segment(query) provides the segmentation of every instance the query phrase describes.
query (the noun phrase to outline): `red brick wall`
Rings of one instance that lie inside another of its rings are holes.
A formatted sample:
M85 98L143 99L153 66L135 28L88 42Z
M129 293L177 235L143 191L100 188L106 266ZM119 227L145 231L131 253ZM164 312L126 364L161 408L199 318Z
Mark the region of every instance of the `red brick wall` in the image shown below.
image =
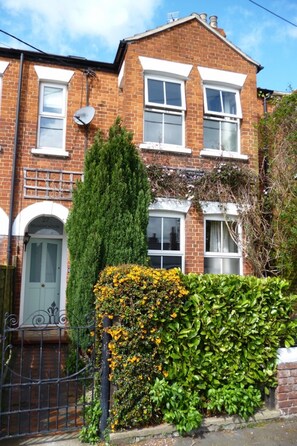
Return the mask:
M278 370L277 374L278 386L276 390L276 407L280 410L282 414L287 415L292 415L297 413L297 362L292 362L290 363L284 363L278 365Z
M128 129L133 131L136 144L142 143L143 135L143 98L144 94L143 71L139 60L139 56L156 58L193 65L186 86L187 109L186 114L186 146L192 149L192 153L186 155L141 150L145 163L185 168L211 169L216 161L212 158L201 157L200 152L203 147L203 92L202 83L197 67L201 66L246 74L247 78L241 92L241 100L243 116L241 128L241 152L249 157L248 164L253 168L258 169L257 148L257 134L254 126L258 116L256 82L256 66L247 60L197 21L194 20L128 44L122 88L118 89L118 77L116 73L108 73L95 68L95 76L89 78L89 104L95 108L95 116L89 127L88 146L92 144L94 136L99 127L106 134L116 117L120 115ZM42 157L32 154L31 149L36 147L38 111L39 81L33 65L48 65L27 60L25 55L23 77L16 173L14 218L26 207L36 202L36 200L24 198L23 168L27 167L43 169L57 169L65 171L83 171L86 132L84 128L74 123L73 118L76 110L86 105L86 78L82 70L68 66L62 67L75 72L68 86L66 151L70 152L68 158ZM19 71L19 59L0 58L10 62L3 76L0 135L0 144L3 150L0 154L0 207L9 215L9 209ZM203 215L191 208L186 218L186 272L193 271L203 273L203 254L204 250ZM22 258L22 240L16 240L13 244L12 256L17 256L18 265L17 288L19 290ZM6 263L6 241L5 237L0 240L0 263ZM60 201L65 206L70 207L72 202ZM244 269L245 273L249 273L250 269L245 264ZM59 65L49 65L61 69Z

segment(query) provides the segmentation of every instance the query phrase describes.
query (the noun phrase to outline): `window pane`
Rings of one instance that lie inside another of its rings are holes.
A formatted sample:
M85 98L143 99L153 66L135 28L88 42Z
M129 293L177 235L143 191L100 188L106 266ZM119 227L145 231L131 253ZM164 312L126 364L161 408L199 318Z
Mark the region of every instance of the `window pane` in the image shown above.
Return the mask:
M207 88L206 87L206 91L207 107L208 111L219 112L223 112L221 102L220 91L218 90Z
M179 250L180 248L180 219L178 218L163 218L163 249L166 250Z
M148 243L148 249L155 250L160 250L161 248L161 230L162 218L158 217L150 217L147 231Z
M45 86L43 92L43 112L51 113L55 113L62 114L63 110L63 88L55 87L51 87Z
M41 117L40 124L40 139L39 144L41 147L45 147L62 148L63 146L63 119L51 118L47 118Z
M164 92L163 88L164 82L158 80L148 79L148 101L151 102L155 103L164 104L165 103L164 98Z
M207 148L215 149L219 150L220 148L220 122L218 121L205 119L204 122L204 147Z
M32 242L31 247L30 271L30 276L29 281L35 283L37 283L41 281L41 267L42 247L42 243L40 243Z
M181 85L176 83L168 82L165 83L166 93L166 104L168 105L181 107L182 103L181 102Z
M236 115L237 114L236 107L236 95L234 92L230 92L222 91L223 109L224 113L232 114Z
M163 268L167 269L176 268L180 268L182 267L181 258L180 256L164 256L163 259Z
M149 262L151 267L156 268L161 268L161 256L149 256Z
M221 124L222 133L221 137L222 145L222 150L232 151L233 152L237 152L237 131L238 125L237 127L237 122L228 122L222 121Z
M219 258L205 258L204 261L204 273L207 274L220 274L221 272L221 259Z
M57 248L58 248L57 244L51 243L47 243L46 261L45 280L48 283L55 283L56 281L57 260Z
M59 220L54 217L44 216L35 219L30 223L28 227L28 231L30 234L47 235L62 235L63 233L63 223Z
M206 252L221 252L221 221L213 221L210 220L206 221Z
M239 275L240 273L240 260L238 259L222 259L222 266L223 270L222 273L225 274L235 274Z
M171 144L182 145L182 116L178 115L164 114L164 143Z
M238 252L238 247L236 243L232 238L229 231L227 224L224 221L223 226L223 252L235 253ZM231 231L235 231L235 235L237 232L237 227L236 223L233 224L233 226L231 222Z
M162 143L162 114L160 113L151 112L145 111L144 118L145 119L144 126L144 141Z

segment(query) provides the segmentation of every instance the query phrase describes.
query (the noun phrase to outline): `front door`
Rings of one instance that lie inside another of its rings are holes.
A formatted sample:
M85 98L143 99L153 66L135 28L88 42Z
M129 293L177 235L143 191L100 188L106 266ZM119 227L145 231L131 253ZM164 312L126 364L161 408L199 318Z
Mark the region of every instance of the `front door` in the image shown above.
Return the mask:
M30 325L31 321L30 317L34 312L46 310L50 307L53 302L59 307L60 301L61 259L61 254L62 240L56 239L52 239L34 238L32 237L27 247L26 268L25 286L24 303L23 322Z

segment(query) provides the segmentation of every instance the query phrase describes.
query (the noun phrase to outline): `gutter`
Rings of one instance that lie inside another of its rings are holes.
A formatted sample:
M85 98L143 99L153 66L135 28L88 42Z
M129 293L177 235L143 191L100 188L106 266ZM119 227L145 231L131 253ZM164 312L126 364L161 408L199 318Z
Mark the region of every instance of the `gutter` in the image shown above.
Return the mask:
M21 97L22 85L23 67L24 55L22 52L20 55L20 60L19 75L18 86L17 105L16 114L15 129L13 150L12 173L11 177L10 198L9 221L8 233L7 256L7 265L10 265L11 261L12 230L13 220L14 200L16 177L17 150L18 139L19 133L19 121L20 111Z

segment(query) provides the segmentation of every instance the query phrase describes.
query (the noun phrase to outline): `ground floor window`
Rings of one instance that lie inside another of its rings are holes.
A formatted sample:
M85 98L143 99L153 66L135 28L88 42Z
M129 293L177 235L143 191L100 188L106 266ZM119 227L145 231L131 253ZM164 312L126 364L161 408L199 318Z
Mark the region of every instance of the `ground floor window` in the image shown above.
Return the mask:
M241 259L242 257L238 242L240 234L239 229L239 225L234 221L228 221L207 217L205 220L205 243L204 266L204 273L223 274L241 274Z
M175 215L159 215L153 212L150 216L147 233L148 243L148 251L151 267L170 269L176 267L184 269L184 217Z

